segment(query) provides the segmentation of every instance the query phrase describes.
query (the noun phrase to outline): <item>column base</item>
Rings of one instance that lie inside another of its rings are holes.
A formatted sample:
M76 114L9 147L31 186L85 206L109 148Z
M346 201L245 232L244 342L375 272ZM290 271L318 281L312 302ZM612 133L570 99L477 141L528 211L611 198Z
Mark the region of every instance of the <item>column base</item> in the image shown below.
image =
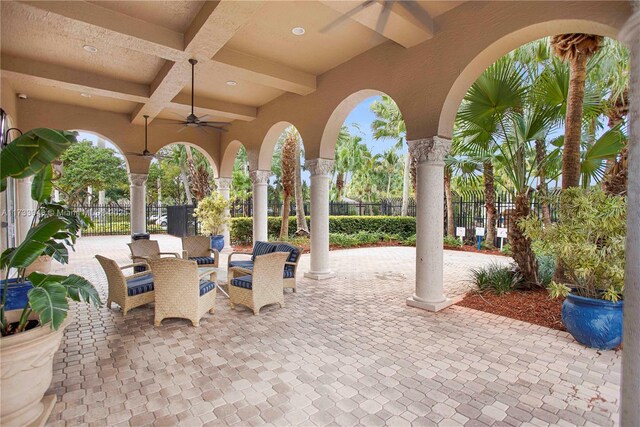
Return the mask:
M307 278L315 280L324 280L331 279L336 277L336 274L332 272L313 272L309 271L304 273L304 277Z
M437 312L442 310L452 305L455 301L451 299L447 298L440 302L428 302L417 300L414 295L406 299L406 304L409 306L433 312Z

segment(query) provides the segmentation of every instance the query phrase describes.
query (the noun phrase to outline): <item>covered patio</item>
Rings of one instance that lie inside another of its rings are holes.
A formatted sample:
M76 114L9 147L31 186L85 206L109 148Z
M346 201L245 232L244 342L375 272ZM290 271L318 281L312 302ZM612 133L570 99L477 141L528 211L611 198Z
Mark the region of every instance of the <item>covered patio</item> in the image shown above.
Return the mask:
M25 130L41 127L92 132L115 144L123 153L142 152L147 117L150 152L176 142L197 146L212 163L219 193L228 199L234 161L241 145L247 150L253 187L253 241L267 240L267 183L276 140L285 128L294 124L302 137L311 186L311 252L302 264L299 291L286 308L257 317L221 309L197 330L171 320L161 327L152 327L152 309L142 307L123 319L116 310L80 308L56 357L53 390L60 397L50 422L64 424L197 424L201 423L307 425L492 424L613 424L640 425L640 224L639 88L640 12L629 2L351 2L343 1L276 2L230 1L214 2L2 2L1 106L12 126ZM571 341L566 334L453 306L455 289L443 249L443 208L444 158L450 150L454 119L466 91L487 67L511 50L540 37L570 32L596 34L619 39L630 47L632 65L624 363L619 352L598 353ZM376 250L367 249L366 262L354 262L349 251L329 252L329 182L339 130L353 106L377 93L392 96L403 114L409 148L417 163L417 248L411 251L411 270L399 275ZM125 154L130 180L132 233L146 232L145 193L151 157ZM91 256L103 250L95 246L74 254L68 268L105 285ZM227 132L215 132L190 122L183 128L160 123L193 112L209 121L224 122ZM31 180L18 180L13 196L16 208L29 213ZM2 238L19 242L29 230L30 216L16 216L15 232ZM197 59L194 91L190 59Z
M50 392L59 395L49 425L198 425L447 425L589 425L615 425L618 415L621 353L586 349L565 333L456 306L435 316L403 304L415 276L402 268L410 267L413 248L391 247L332 251L330 266L339 272L335 278L320 282L300 276L297 293L286 293L286 308L266 307L258 317L245 310L229 311L226 298L218 294L215 314L206 316L196 330L185 320L166 320L160 328L153 328L153 307L136 308L124 319L119 310L80 308L54 363L54 378ZM124 263L128 261L121 249L128 237L83 238L78 245L78 255L65 269L91 278L105 297L107 280L92 254L98 252ZM496 261L507 262L501 257L445 251L444 273L447 296L454 298L469 288L468 269ZM167 250L180 249L179 239L154 235ZM306 254L300 262L304 270L310 263ZM372 256L386 261L372 263Z

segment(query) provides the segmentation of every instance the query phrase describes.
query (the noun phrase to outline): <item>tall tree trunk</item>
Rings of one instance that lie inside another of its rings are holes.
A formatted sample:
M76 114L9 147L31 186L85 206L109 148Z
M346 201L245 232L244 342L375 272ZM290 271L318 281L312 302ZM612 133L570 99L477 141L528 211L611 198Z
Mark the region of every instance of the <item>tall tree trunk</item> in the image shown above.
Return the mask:
M485 234L485 241L487 246L492 247L494 246L496 235L496 217L494 171L491 161L485 161L483 164L483 174L485 198L485 206L487 214L487 226Z
M513 254L513 258L518 267L518 269L523 278L524 286L530 289L539 285L538 272L538 262L532 248L530 239L524 235L519 225L519 220L527 217L530 212L529 194L516 194L515 208L512 219L513 225L511 228L510 240Z
M336 186L337 200L338 202L342 201L342 196L344 185L344 173L340 171L337 175L336 180Z
M411 156L409 151L405 157L403 176L403 186L402 199L401 216L408 216L409 191L411 172Z
M543 223L547 226L551 224L551 219L549 202L548 197L548 187L546 181L543 162L546 156L546 149L545 142L542 138L535 141L536 157L536 162L539 182L537 187L538 193L538 200L541 208Z
M444 185L445 195L446 200L447 220L447 236L455 236L455 223L453 203L452 197L451 182L451 178L449 172L448 174L445 169Z
M562 164L562 189L579 186L580 180L580 149L582 116L583 102L585 87L587 56L583 54L578 54L571 59L570 68L570 78L568 94Z
M280 232L280 239L285 241L288 237L289 221L290 209L291 199L291 195L285 193L282 209L282 218Z
M296 208L297 230L297 234L302 234L309 235L309 230L305 215L303 191L302 185L301 172L300 149L299 142L295 148L295 154L296 158L295 163L295 196Z
M180 178L184 188L187 205L191 205L193 204L193 200L189 185L189 182L187 172L183 169L185 168L181 167Z

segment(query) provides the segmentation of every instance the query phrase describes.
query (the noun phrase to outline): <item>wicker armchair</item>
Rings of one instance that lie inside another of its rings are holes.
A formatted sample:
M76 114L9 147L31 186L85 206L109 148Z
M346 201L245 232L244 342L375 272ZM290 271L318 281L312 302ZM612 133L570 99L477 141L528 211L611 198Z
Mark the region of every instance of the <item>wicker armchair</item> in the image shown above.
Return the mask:
M210 272L198 274L198 265L195 261L180 259L166 258L162 259L151 259L149 263L155 279L155 326L159 326L164 318L182 318L190 320L194 326L199 326L200 319L207 312L214 313L217 286L215 282L215 273L210 280L202 279L203 276L211 276Z
M218 250L211 248L211 239L207 236L189 236L185 237L182 237L182 258L196 261L199 266L208 266L217 268L219 264L219 258L220 258Z
M148 260L160 258L164 255L173 256L177 258L181 257L178 253L168 252L160 252L158 241L141 239L128 243L131 253L131 258L134 263L147 263ZM144 271L146 269L142 266L138 266L133 270L136 272Z
M228 256L227 276L229 281L233 279L234 275L237 276L251 275L255 258L261 255L276 252L288 252L289 256L286 261L283 271L283 279L284 277L283 287L291 289L296 293L296 278L297 268L303 249L287 242L256 242L252 253L244 252L233 252ZM251 260L232 260L233 255L251 255Z
M269 304L278 303L280 307L284 307L283 287L283 276L282 272L289 253L283 252L275 252L258 256L255 259L252 274L233 278L230 281L229 291L230 305L232 309L237 305L243 305L253 310L254 315L258 315L260 308Z
M145 271L126 276L123 274L122 270L138 266L148 267L148 263L136 263L120 266L113 260L99 255L95 256L101 265L107 277L108 285L108 290L107 307L111 308L112 301L117 303L121 308L125 317L128 311L136 307L147 304L154 301L154 277L150 272Z

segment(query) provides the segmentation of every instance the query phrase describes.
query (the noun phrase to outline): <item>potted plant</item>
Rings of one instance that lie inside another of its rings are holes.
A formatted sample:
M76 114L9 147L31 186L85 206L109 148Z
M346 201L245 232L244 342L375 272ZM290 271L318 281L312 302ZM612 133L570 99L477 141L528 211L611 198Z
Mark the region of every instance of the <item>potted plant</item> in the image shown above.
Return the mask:
M562 320L565 327L577 341L587 346L602 349L610 349L619 346L622 341L622 323L624 278L626 202L625 198L606 194L600 189L583 190L578 188L563 190L560 198L559 221L545 228L537 218L530 217L521 223L525 229L525 233L530 239L538 240L541 248L555 256L560 268L562 280L552 281L548 289L552 297L566 297L562 309Z
M211 247L221 252L224 247L224 236L221 234L225 225L227 225L229 220L224 211L229 207L229 203L223 196L218 193L214 193L202 199L194 210L194 215L200 223L202 232L211 235Z
M82 215L69 213L64 204L50 202L53 172L51 162L75 141L75 133L57 131L49 129L35 129L15 139L0 151L0 190L6 190L7 178L25 178L33 175L32 198L39 203L32 227L19 245L5 250L0 256L0 269L3 274L0 308L0 377L3 389L12 391L4 393L0 405L0 418L5 425L43 425L55 404L55 396L43 397L51 382L53 367L53 357L60 345L64 330L71 321L68 300L91 302L98 307L101 303L98 293L91 283L82 277L74 274L68 276L48 274L36 271L26 274L28 269L40 256L47 255L62 263L68 263L68 247L73 247L79 230L89 221ZM19 309L9 310L7 306L8 296L14 284L28 292Z

